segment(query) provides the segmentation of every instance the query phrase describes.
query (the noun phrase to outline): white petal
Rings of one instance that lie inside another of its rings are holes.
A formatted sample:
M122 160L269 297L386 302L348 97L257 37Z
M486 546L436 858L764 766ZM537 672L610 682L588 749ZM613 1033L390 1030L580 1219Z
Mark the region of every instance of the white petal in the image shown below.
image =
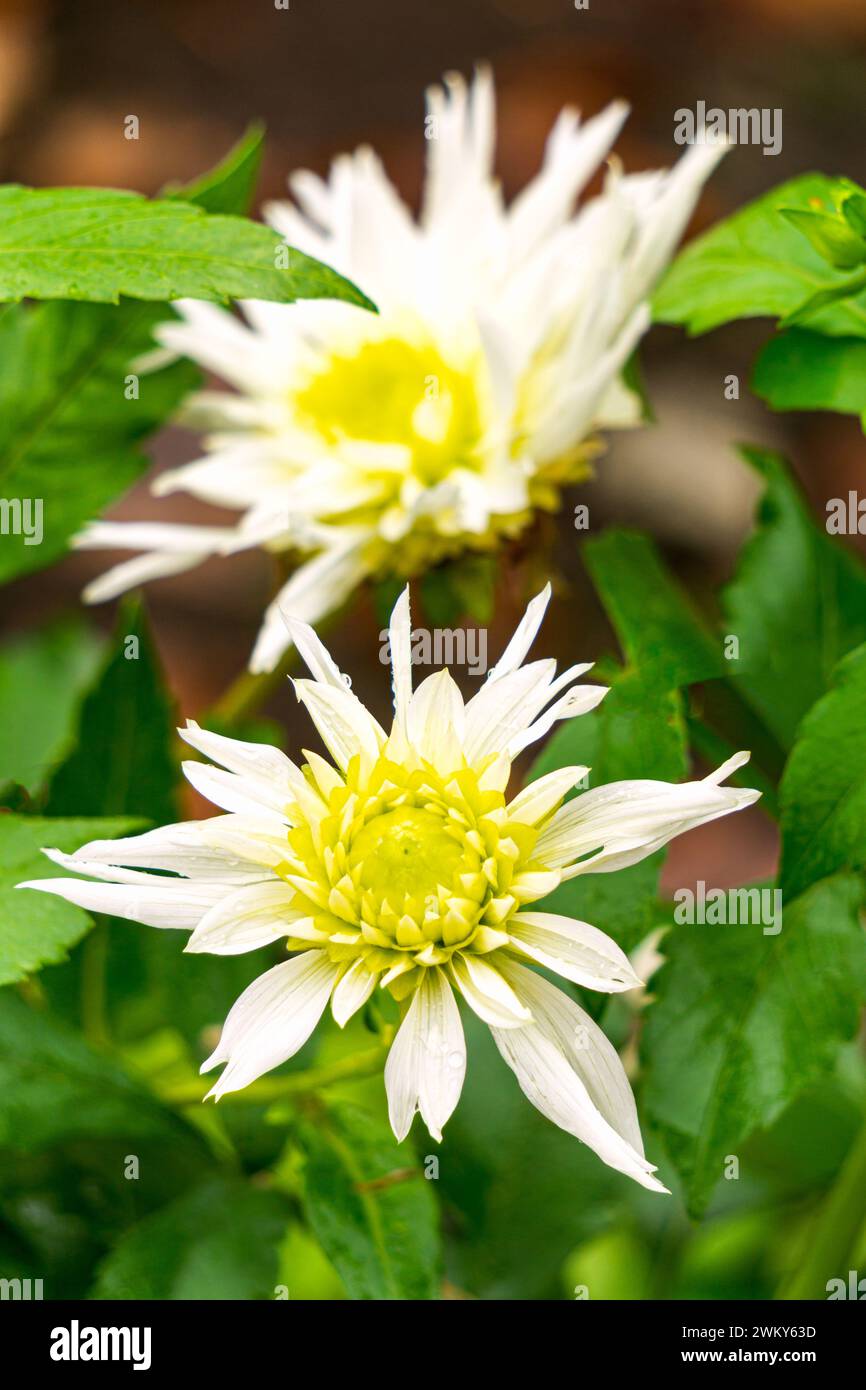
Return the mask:
M552 594L551 584L548 582L542 591L531 600L521 621L501 657L489 674L488 681L497 680L515 670L521 665L533 642L542 622Z
M391 1126L399 1142L408 1134L416 1110L420 1112L433 1139L441 1142L442 1128L456 1106L462 1089L466 1063L465 1043L458 1009L450 987L439 968L426 970L390 1050L385 1069L385 1080Z
M356 959L339 981L334 991L331 1004L333 1017L341 1029L372 994L376 984L377 976L368 970L362 959Z
M520 1026L532 1020L530 1011L520 1000L495 965L484 959L468 953L454 953L451 963L454 980L461 993L475 1013L490 1026L509 1027Z
M395 720L404 727L412 692L410 596L408 584L398 599L392 612L389 628L389 645L392 673Z
M448 773L463 765L464 705L459 689L446 668L426 678L412 695L407 711L407 734L409 742L419 755L430 763L441 773Z
M20 883L18 888L28 888L58 896L87 910L127 919L158 928L191 929L224 893L224 886L217 884L207 885L190 883L187 879L153 878L153 886L146 886L142 883L124 884L78 880L70 878L34 880Z
M295 680L293 684L298 698L306 707L323 741L337 765L344 771L353 757L359 753L369 765L375 761L385 741L385 733L358 699L346 688L341 689L309 680Z
M506 807L508 819L525 825L534 826L544 819L591 769L583 766L567 766L547 774L528 784Z
M67 866L74 869L77 862L83 864L89 861L109 865L136 866L169 871L210 882L241 883L262 880L262 863L254 861L239 862L236 858L229 858L224 847L216 842L220 834L216 823L228 821L234 823L234 817L214 817L211 822L182 822L152 830L136 836L109 840L94 840L84 845L71 857L74 862Z
M591 1147L610 1166L630 1176L641 1185L653 1191L667 1191L653 1175L654 1167L644 1158L633 1098L619 1057L595 1023L570 999L531 971L511 963L506 971L509 980L530 1008L535 1022L522 1028L491 1030L500 1053L514 1072L525 1095L547 1118Z
M610 937L590 924L557 914L530 911L518 913L509 920L506 928L512 942L539 964L580 985L604 992L622 992L639 986L641 982L635 974L626 955Z
M218 1098L224 1093L241 1089L260 1076L293 1056L311 1035L327 1004L338 970L322 950L310 950L274 967L256 980L241 994L227 1017L218 1046L200 1069L204 1073L223 1061L229 1063L208 1095Z
M356 538L350 543L324 550L302 565L291 577L268 606L249 664L253 674L272 670L291 643L283 616L284 608L298 619L311 623L340 606L366 575L368 569L361 558L362 545L368 538L366 534L362 537Z
M294 889L280 879L270 879L256 884L247 885L227 894L225 888L221 888L220 898L201 920L187 943L185 950L190 953L209 953L227 955L241 954L289 936L318 941L327 940L326 934L309 928L309 919L292 905L296 896Z
M618 782L584 792L558 810L540 833L534 853L546 865L563 867L565 879L587 872L609 872L643 860L678 834L749 805L759 798L759 791L718 786L715 779L731 769L729 765L702 781L678 784L647 780ZM596 850L592 857L572 862ZM742 765L741 761L732 761L733 767Z

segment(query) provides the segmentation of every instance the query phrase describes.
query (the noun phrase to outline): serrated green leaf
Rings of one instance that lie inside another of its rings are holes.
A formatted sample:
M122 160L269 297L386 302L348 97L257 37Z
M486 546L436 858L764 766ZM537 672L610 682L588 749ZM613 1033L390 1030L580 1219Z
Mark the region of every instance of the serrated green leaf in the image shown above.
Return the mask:
M653 300L656 321L685 325L690 333L699 334L736 319L758 317L785 318L817 293L832 289L848 278L847 273L834 269L782 213L782 209L831 212L837 205L841 182L815 173L802 175L760 197L695 240L681 252L663 280ZM866 293L837 302L823 310L812 326L826 334L866 336Z
M806 714L801 726L781 783L782 865L780 879L785 896L793 897L819 879L843 869L862 869L866 864L866 644L849 653L839 665L832 689Z
M129 818L59 819L0 813L0 985L18 981L45 965L64 960L68 951L89 929L92 919L84 910L62 899L41 892L17 889L16 885L24 880L58 876L58 869L40 852L45 846L71 852L90 839L117 837L141 827L141 822Z
M654 543L646 536L626 530L610 530L585 544L583 552L587 567L630 665L637 667L647 684L654 680L662 689L670 690L725 674L727 665L723 657L720 639L715 638L664 564Z
M0 494L7 499L30 499L41 506L43 537L36 545L25 534L7 534L0 549L0 583L48 565L64 552L70 536L131 485L149 464L137 445L169 416L199 377L192 365L181 362L139 379L138 397L127 398L126 383L132 358L152 347L151 329L166 318L166 308L128 304L113 308L91 305L49 304L14 308L0 316Z
M647 1013L642 1049L645 1067L644 1099L648 1112L664 1133L668 1149L682 1177L688 1204L695 1217L703 1212L730 1155L739 1156L743 1143L754 1130L768 1126L804 1087L832 1067L843 1043L856 1033L860 1006L866 996L866 939L860 919L862 884L852 876L840 875L814 884L807 892L783 904L782 931L765 936L760 925L698 925L673 927L664 939L665 966L652 978L654 1001Z
M837 661L846 652L866 640L866 573L858 561L818 527L781 457L769 451L745 449L743 455L767 483L759 509L757 530L741 551L735 577L723 594L729 633L739 638L739 661L727 663L738 676L737 686L784 748L792 744L800 718L828 686Z
M328 267L287 245L273 228L235 216L207 213L204 208L174 198L149 200L138 194L119 190L78 188L34 189L11 184L0 189L0 301L17 302L24 298L81 300L116 304L123 297L153 301L168 301L186 297L223 302L233 298L254 298L286 303L299 299L326 298L342 300L369 309L374 306L354 285Z
M398 1145L386 1123L354 1106L335 1105L298 1129L306 1159L304 1172L305 1208L315 1235L344 1282L351 1298L383 1300L433 1299L438 1296L440 1252L437 1215L432 1182L426 1179L411 1150Z
M10 989L0 990L0 1148L30 1153L70 1139L159 1138L169 1142L196 1142L191 1131L116 1065L86 1045L80 1035L47 1014L27 1007Z
M866 413L866 342L862 338L844 337L831 338L805 329L793 329L772 337L760 353L753 368L751 388L775 410L825 410L856 415L862 419Z
M128 1230L101 1265L92 1297L98 1300L261 1300L274 1298L278 1263L278 1246L286 1227L289 1212L285 1201L278 1193L259 1190L237 1180L214 1178Z
M7 641L0 649L0 783L13 780L34 794L51 775L70 740L83 691L92 679L101 653L101 642L82 620L65 620Z
M172 699L166 690L157 655L141 604L133 599L122 605L105 664L97 682L82 704L77 746L52 779L46 808L51 815L102 815L133 814L161 824L177 820L176 788L178 769L172 746L175 721Z

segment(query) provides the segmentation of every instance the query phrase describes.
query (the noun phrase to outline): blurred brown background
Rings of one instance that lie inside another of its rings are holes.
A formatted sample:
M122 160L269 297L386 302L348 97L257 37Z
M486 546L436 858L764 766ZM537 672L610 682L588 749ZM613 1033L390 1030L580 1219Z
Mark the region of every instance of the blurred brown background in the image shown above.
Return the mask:
M292 0L285 11L269 0L74 0L0 0L0 157L3 180L37 184L105 184L156 192L166 181L191 177L215 162L254 117L266 121L269 140L260 196L282 196L286 172L303 165L324 173L332 156L365 140L378 148L404 197L416 204L423 166L423 88L451 67L468 72L479 58L492 61L497 81L499 172L510 194L537 170L546 133L563 103L576 104L589 116L613 97L626 96L634 111L617 150L630 170L670 163L681 152L673 143L674 111L696 104L783 108L783 148L776 158L748 146L732 150L704 196L693 231L785 178L813 167L866 182L866 142L863 137L866 7L863 0L593 0L581 11L569 0ZM774 416L746 391L748 369L766 326L744 323L692 342L670 329L654 329L642 352L657 425L612 439L595 481L580 489L595 530L611 519L650 528L695 592L710 591L729 571L738 542L749 526L755 490L731 448L738 439L774 444L788 451L817 507L862 479L863 439L856 421L827 416ZM244 664L270 584L264 556L248 554L151 586L148 597L161 651L185 715L199 711ZM611 642L579 561L579 539L567 505L553 543L564 580L545 644L571 660L599 655ZM682 855L690 845L707 880L731 883L768 869L773 844L755 823L687 838L669 870L675 882L689 881ZM81 584L112 557L75 556L6 590L3 627L28 625L76 604ZM363 602L356 622L343 625L333 644L362 695L383 715L387 693L372 607ZM221 515L181 497L155 503L142 483L116 510L116 516L210 520ZM504 575L490 645L493 657L522 600L512 576ZM195 455L195 439L168 429L152 450L160 467ZM269 709L291 725L291 747L300 739L297 708L286 692ZM730 372L740 377L740 401L725 401L722 383ZM140 140L123 138L124 116L140 117ZM99 608L94 620L106 625L112 614Z

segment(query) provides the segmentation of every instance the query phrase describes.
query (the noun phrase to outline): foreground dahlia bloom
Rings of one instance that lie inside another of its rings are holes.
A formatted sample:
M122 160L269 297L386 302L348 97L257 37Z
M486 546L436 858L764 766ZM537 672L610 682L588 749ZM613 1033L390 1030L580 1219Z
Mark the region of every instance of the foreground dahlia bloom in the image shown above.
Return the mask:
M632 865L687 829L751 804L759 793L719 785L749 754L739 754L705 780L679 785L650 781L622 782L584 792L563 805L563 799L589 769L572 765L543 776L510 800L505 796L513 758L560 720L597 706L606 689L574 683L589 667L576 665L556 678L552 659L523 664L549 600L549 588L535 599L483 688L465 705L447 669L430 676L412 693L408 590L398 600L390 624L395 719L388 735L361 704L310 627L290 619L293 638L314 678L293 683L333 760L309 751L300 769L277 749L218 736L190 722L181 737L221 767L191 761L184 766L190 783L229 814L166 827L127 839L91 842L72 855L46 849L53 862L99 882L62 878L21 884L98 911L156 926L191 929L187 950L232 955L283 940L291 957L259 977L237 1000L204 1071L226 1064L210 1095L238 1090L292 1056L308 1039L329 1002L336 1022L343 1027L377 988L389 990L405 1010L384 1069L391 1123L398 1140L404 1139L418 1110L437 1141L459 1098L465 1070L465 1045L455 991L486 1024L527 1097L548 1118L592 1147L606 1163L653 1190L664 1190L644 1156L633 1097L618 1054L586 1011L530 968L537 964L589 989L618 993L640 984L622 950L590 924L529 907L567 878ZM183 876L155 876L141 867Z
M600 429L638 424L641 402L623 381L623 368L649 322L648 295L683 232L704 181L722 152L708 142L693 146L673 170L624 177L612 161L602 193L574 212L576 199L608 153L628 112L617 102L581 127L575 112L563 110L549 137L541 172L507 208L493 174L494 112L491 76L481 70L469 91L458 76L428 92L427 169L420 223L414 222L369 147L336 159L328 181L300 171L289 182L299 206L272 204L266 215L288 242L336 267L377 302L379 315L338 302L245 303L245 323L216 306L190 301L178 305L183 320L162 328L161 343L212 370L240 394L204 392L191 400L186 420L207 429L204 458L157 478L156 495L179 490L244 513L235 527L95 522L76 541L82 548L129 548L145 552L108 572L84 591L88 601L101 601L143 581L183 571L210 556L261 546L300 565L269 607L250 663L253 671L272 669L289 643L280 609L312 622L341 605L367 575L408 577L465 550L485 551L524 529L537 509L556 509L562 485L586 475Z

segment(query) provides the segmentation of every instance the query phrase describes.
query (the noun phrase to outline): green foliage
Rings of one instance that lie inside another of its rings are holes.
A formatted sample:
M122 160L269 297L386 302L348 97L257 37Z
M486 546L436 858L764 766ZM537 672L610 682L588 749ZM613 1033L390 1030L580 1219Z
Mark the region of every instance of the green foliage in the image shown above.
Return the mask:
M723 595L729 632L739 637L740 659L729 664L738 672L738 687L784 748L790 747L802 715L828 687L835 664L843 654L866 639L866 570L815 522L781 458L768 451L746 449L743 456L767 483L760 506L757 530L741 551L735 576Z
M11 990L0 990L0 1149L30 1153L66 1140L122 1138L128 1140L155 1138L175 1144L192 1142L191 1132L172 1114L164 1109L116 1064L90 1048L77 1033L41 1011L28 1008Z
M285 1228L288 1213L284 1200L276 1193L258 1190L239 1181L226 1178L212 1178L129 1230L101 1265L93 1295L95 1299L156 1300L192 1300L197 1301L274 1298L277 1272L277 1248Z
M16 782L34 794L40 789L74 736L74 723L83 690L91 680L99 660L100 643L80 619L68 619L8 640L0 649L0 783Z
M759 317L782 318L794 313L816 295L848 283L849 276L829 263L792 220L791 214L810 213L834 207L839 182L819 174L807 174L793 179L755 200L687 246L664 277L653 302L656 320L683 325L695 335L736 319ZM862 294L832 302L810 326L830 335L866 336L866 296Z
M140 379L137 397L125 388L132 359L152 346L152 329L166 317L166 308L125 304L116 308L61 303L13 308L0 315L0 492L6 499L38 499L42 504L44 534L40 544L30 544L25 534L8 534L0 548L0 582L48 565L62 554L71 536L135 481L148 464L137 446L164 421L199 378L189 363L179 362Z
M699 1217L722 1176L727 1155L739 1155L741 1143L757 1128L769 1126L803 1087L834 1065L840 1046L855 1034L866 991L866 940L859 920L863 884L851 876L839 875L816 884L794 900L784 899L782 931L766 936L757 924L674 926L664 940L666 963L652 981L656 1001L648 1013L644 1041L646 1105L681 1175L689 1208Z
M173 704L166 692L153 643L140 603L130 601L122 605L106 663L95 685L82 704L77 747L58 770L51 783L47 807L51 814L111 815L126 812L143 816L159 824L176 820L178 811L175 789L177 765L172 746Z
M432 1182L426 1179L412 1151L397 1145L387 1123L351 1105L331 1105L300 1126L298 1133L304 1155L304 1202L311 1227L352 1298L383 1300L426 1299L437 1298L439 1254L438 1220Z
M56 897L32 890L17 890L16 885L24 880L57 876L61 872L40 852L44 846L71 852L90 839L123 835L135 829L140 823L125 819L57 819L21 816L7 812L0 815L0 985L21 980L44 965L64 960L69 949L86 934L92 919L81 908Z
M791 329L770 339L760 353L753 367L752 387L775 410L822 410L857 415L862 421L866 416L866 340L853 337L827 337L806 329Z
M210 213L225 213L248 214L252 206L264 151L264 127L255 123L217 166L186 186L176 185L164 191L166 196L177 197L186 202L192 203Z
M839 665L832 690L815 704L802 723L781 784L781 823L783 839L781 882L786 895L796 896L818 880L839 870L866 867L866 644L849 653Z
M120 297L152 301L167 301L187 297L224 302L231 298L256 298L286 303L302 298L338 298L368 309L373 306L357 288L328 267L285 244L273 229L238 217L215 213L174 198L150 201L134 193L108 189L30 189L8 184L0 189L0 300L17 302L25 298L78 300L118 304ZM213 186L206 187L205 199L214 202Z

